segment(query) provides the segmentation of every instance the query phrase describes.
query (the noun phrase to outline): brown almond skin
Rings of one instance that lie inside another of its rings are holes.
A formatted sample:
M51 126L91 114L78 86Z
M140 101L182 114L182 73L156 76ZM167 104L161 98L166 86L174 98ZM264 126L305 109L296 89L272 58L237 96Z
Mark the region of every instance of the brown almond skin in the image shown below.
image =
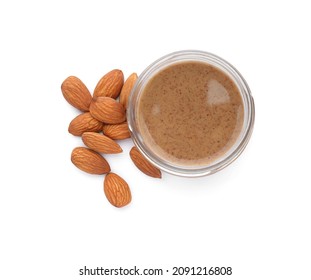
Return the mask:
M92 97L89 91L83 82L78 78L74 76L69 76L69 77L65 79L61 86L61 89L64 97L67 101L70 104L74 107L82 111L88 111L89 109L90 104L92 100Z
M88 112L79 115L72 120L69 125L68 129L69 133L70 133L75 136L80 136L85 132L96 132L101 131L103 127L103 123L92 117L92 115Z
M130 151L130 156L133 162L140 171L149 176L156 178L161 178L162 176L161 171L153 165L140 153L138 149L134 146Z
M110 172L110 166L109 164L101 155L94 151L90 149L82 147L77 147L72 151L71 158L72 163L78 168L83 171L92 174L105 174Z
M126 118L125 110L122 104L118 102L114 99L109 97L98 97L97 99L92 101L90 107L90 112L92 116L98 120L107 124L116 124L124 122Z
M110 173L106 175L104 182L104 192L109 202L114 206L119 208L128 205L131 201L132 198L130 189L128 185L125 180L118 175L114 173Z
M124 81L124 76L122 71L118 69L114 69L103 76L99 81L95 88L93 95L94 99L98 97L110 97L116 99L119 95L121 91Z
M86 132L82 134L82 140L85 145L91 149L95 151L100 153L111 154L121 153L122 149L118 143L106 136L98 133L96 132Z
M105 124L103 127L103 133L110 138L116 140L121 140L126 139L131 137L127 122L123 122L125 123L115 124Z
M136 73L132 73L127 79L124 84L121 91L120 96L120 102L125 108L126 110L128 107L128 102L130 94L133 88L138 77Z

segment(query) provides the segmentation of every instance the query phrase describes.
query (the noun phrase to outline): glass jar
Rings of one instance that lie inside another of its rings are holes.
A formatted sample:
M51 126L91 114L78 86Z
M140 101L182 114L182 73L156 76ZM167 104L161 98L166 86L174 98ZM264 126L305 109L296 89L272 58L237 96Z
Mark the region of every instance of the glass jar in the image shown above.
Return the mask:
M229 63L223 59L213 54L206 52L194 50L186 50L172 53L165 56L157 60L146 68L139 77L131 93L129 101L129 106L127 112L127 119L132 138L135 144L142 154L154 165L163 171L179 176L192 177L198 177L212 174L224 168L234 161L242 152L246 146L250 138L253 129L255 112L254 102L249 88L246 82L240 73ZM157 73L169 66L184 62L202 62L210 65L220 70L230 78L235 84L238 89L242 99L243 107L243 124L235 143L222 155L214 161L207 164L196 164L192 165L186 164L180 164L170 160L159 153L157 151L153 145L148 144L142 133L141 128L138 124L139 116L138 106L146 85Z

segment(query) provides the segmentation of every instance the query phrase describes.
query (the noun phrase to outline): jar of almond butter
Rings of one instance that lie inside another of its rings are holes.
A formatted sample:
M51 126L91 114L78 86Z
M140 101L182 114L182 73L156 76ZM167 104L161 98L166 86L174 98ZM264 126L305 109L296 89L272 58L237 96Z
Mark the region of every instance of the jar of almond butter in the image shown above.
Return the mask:
M162 170L171 174L189 177L195 177L213 174L232 163L242 152L248 143L253 129L255 112L254 103L249 87L240 73L229 63L223 59L213 54L201 51L188 50L172 53L159 59L146 68L144 72L140 75L131 93L127 115L129 126L134 143L144 156L153 164Z

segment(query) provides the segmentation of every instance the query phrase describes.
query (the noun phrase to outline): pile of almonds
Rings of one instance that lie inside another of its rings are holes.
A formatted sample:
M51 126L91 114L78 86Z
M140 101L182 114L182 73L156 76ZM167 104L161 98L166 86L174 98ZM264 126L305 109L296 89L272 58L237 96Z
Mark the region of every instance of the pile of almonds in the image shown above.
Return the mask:
M126 120L126 110L128 106L128 100L132 89L137 79L137 73L131 74L124 83L124 74L121 70L115 69L104 75L99 81L96 86L92 96L90 92L83 82L78 78L74 76L70 76L62 83L61 88L64 98L74 107L83 112L73 119L69 125L68 131L73 135L82 137L82 140L86 147L77 147L72 151L71 160L76 167L85 172L98 175L105 174L104 185L104 192L109 202L116 207L121 207L125 206L131 202L131 192L129 187L125 180L118 175L112 172L109 164L102 154L117 154L123 151L120 145L116 140L123 140L131 137ZM135 146L130 151L130 157L137 168L147 175L156 178L161 178L161 171L144 158Z

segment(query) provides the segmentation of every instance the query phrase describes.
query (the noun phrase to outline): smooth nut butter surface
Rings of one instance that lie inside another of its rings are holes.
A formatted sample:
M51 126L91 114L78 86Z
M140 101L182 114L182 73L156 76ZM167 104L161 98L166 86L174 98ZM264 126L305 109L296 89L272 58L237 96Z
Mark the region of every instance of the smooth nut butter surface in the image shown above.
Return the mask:
M138 105L137 116L138 125L141 135L149 149L166 160L179 165L192 165L196 166L209 164L215 161L230 149L237 139L243 126L244 110L242 98L236 85L229 76L217 68L206 63L189 61L173 64L161 70L152 77L143 89Z

